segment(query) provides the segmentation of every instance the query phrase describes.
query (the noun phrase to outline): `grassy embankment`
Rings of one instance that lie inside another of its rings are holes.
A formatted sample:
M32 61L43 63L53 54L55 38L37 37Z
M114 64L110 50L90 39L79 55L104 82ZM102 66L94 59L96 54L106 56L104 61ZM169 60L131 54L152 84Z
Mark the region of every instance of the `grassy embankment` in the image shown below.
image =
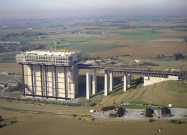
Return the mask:
M173 104L174 107L187 107L187 98L186 100L187 92L187 83L185 83L181 81L167 81L147 86L144 87L143 84L137 84L139 85L134 84L137 82L133 82L132 86L125 92L123 92L123 84L119 84L119 85L114 87L114 91L112 92L107 96L106 97L102 95L102 96L98 98L99 99L95 101L96 105L96 107L108 106L111 105L117 105L126 102L128 102L140 104L152 104L162 106L166 106L169 104ZM94 99L94 97L90 100L90 101ZM138 108L136 107L131 107L134 108Z

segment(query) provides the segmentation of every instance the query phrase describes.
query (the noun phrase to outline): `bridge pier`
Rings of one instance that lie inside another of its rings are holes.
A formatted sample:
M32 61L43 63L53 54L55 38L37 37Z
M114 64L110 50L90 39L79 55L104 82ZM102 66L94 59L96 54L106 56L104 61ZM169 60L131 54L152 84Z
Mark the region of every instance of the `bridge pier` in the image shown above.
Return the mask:
M127 91L127 75L125 73L124 78L124 84L123 88L124 90L122 91Z
M105 73L105 77L104 81L105 79L104 88L104 96L107 96L108 94L108 88L109 84L108 81L109 83L108 78L108 73Z
M90 99L91 91L91 77L90 73L87 73L86 76L86 99Z
M109 89L111 92L113 89L113 72L110 72L110 81L109 86L110 84Z
M127 84L128 82L128 87L132 86L131 85L131 74L128 74L128 79Z
M97 92L97 82L96 69L93 70L92 83L92 94L96 94Z

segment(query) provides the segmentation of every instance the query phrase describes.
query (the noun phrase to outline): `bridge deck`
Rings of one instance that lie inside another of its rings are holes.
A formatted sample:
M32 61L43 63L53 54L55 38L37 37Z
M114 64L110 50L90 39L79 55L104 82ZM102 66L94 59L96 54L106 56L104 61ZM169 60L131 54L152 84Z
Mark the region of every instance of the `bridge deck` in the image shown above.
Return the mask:
M109 67L105 67L97 66L82 64L78 64L78 68L81 69L92 69L101 70L104 72L102 73L107 73L112 72L116 74L126 74L141 75L147 76L158 77L167 77L171 75L172 76L177 76L182 77L182 74L180 73L167 72L163 71L154 71L147 68L125 68Z

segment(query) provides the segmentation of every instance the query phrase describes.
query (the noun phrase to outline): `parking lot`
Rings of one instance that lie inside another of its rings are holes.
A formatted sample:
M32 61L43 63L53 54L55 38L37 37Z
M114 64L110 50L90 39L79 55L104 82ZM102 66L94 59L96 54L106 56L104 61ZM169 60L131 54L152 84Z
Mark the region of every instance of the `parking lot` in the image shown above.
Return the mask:
M123 117L119 117L111 118L106 116L110 114L111 113L115 113L115 111L114 110L106 111L102 112L104 111L97 111L92 114L93 119L94 118L103 119L111 119L132 120L146 120L150 119L150 117L145 117L145 109L125 109L125 112ZM162 115L161 110L154 110L155 117L151 117L152 119L159 120L177 119L187 119L187 117L184 116L187 115L187 109L183 108L173 108L169 109L171 110L171 117L162 117Z

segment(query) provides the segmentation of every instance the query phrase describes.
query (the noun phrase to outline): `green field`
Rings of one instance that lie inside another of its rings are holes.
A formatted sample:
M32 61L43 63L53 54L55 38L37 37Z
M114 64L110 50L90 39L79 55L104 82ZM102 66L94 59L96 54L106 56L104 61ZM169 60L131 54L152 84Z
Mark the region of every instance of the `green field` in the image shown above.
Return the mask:
M15 63L16 61L15 57L16 55L17 54L21 52L8 52L6 53L0 53L0 63Z
M167 56L163 57L159 57L161 58L156 57L150 58L141 58L145 60L147 59L147 60L160 61L176 61L176 58L173 56ZM179 60L187 60L187 56L183 56L185 57L182 59Z
M148 30L145 29L141 30L134 30L131 32L115 32L115 34L118 34L124 36L124 37L118 39L123 40L131 40L137 42L146 42L148 41L157 39L165 37L167 35L162 35L165 33L157 32L155 34L151 34L151 30Z
M12 41L23 42L27 43L28 42L39 41L38 37L36 36L30 36L28 37L20 37L10 38L7 40Z
M149 108L145 106L133 105L128 105L126 106L122 106L122 108L127 109L144 109ZM160 110L160 108L152 107L148 107L154 110ZM121 107L121 106L120 105L120 107Z
M72 43L77 43L86 42L98 39L97 37L75 37L73 38L67 38L63 39L67 42Z
M74 45L69 45L64 47L71 50L81 50L81 52L88 52L101 51L108 50L116 48L125 47L127 47L127 45L108 45L100 44L102 45L98 44L92 45L87 45L73 44Z

